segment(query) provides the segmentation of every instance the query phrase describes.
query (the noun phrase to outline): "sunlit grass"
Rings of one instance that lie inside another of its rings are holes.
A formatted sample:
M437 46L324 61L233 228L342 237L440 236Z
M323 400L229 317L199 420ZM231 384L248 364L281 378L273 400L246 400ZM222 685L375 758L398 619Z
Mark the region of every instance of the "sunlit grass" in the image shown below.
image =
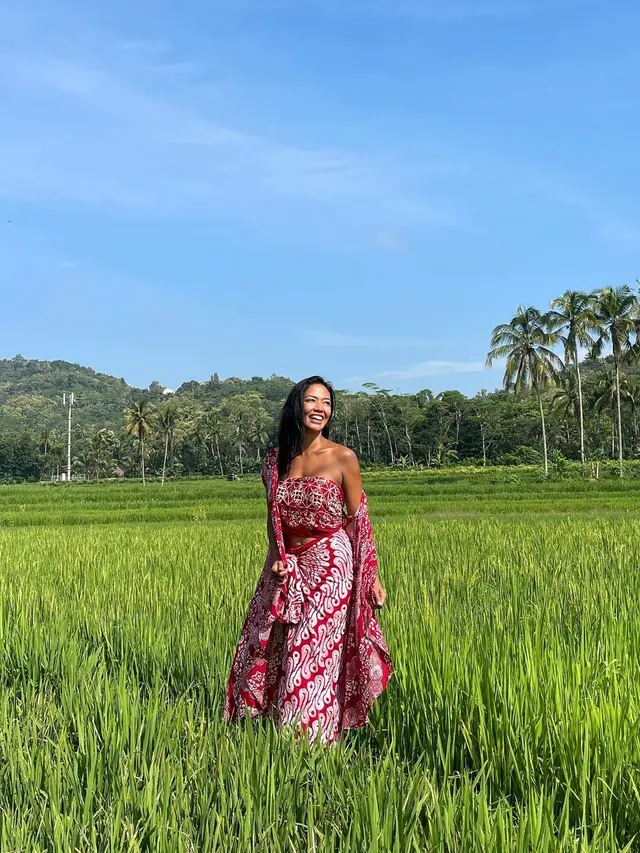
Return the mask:
M388 604L383 620L397 671L374 711L371 725L332 750L312 749L267 724L228 727L221 720L224 687L237 635L264 556L264 498L258 481L137 486L15 487L0 490L0 543L0 850L5 851L408 851L598 851L633 850L640 835L640 678L640 520L633 482L497 483L386 475L367 480Z

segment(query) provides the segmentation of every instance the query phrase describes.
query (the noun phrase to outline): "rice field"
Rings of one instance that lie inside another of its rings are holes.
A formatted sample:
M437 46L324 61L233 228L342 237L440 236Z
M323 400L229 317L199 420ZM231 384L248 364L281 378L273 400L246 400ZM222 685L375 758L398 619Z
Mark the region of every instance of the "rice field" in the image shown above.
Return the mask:
M397 669L389 688L373 711L370 728L353 734L335 749L312 748L267 723L229 727L221 721L224 688L235 643L265 552L263 488L257 479L138 485L0 486L0 851L268 851L294 853L313 851L631 851L640 849L640 509L635 480L539 482L533 472L514 475L483 473L370 474L365 477L388 602L382 621Z

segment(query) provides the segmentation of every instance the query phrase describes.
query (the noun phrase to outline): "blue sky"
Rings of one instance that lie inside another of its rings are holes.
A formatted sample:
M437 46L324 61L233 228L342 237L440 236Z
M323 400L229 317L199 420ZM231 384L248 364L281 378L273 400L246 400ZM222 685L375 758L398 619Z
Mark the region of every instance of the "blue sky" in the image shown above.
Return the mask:
M457 388L467 393L499 386L502 371L483 369L491 328L511 317L517 304L545 305L563 290L633 282L640 273L639 73L640 6L633 0L286 0L150 0L16 3L0 0L0 272L3 294L0 357L63 358L123 377L141 387L156 379L170 387L217 372L223 377L280 374L296 379L319 371L340 387L356 389L367 380L398 391Z

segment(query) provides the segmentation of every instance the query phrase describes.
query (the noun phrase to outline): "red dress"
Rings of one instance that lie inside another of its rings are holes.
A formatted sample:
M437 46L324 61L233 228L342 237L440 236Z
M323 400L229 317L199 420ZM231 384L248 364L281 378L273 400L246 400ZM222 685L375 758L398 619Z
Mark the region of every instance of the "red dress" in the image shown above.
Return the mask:
M342 730L365 725L370 704L384 690L392 669L387 647L371 606L371 590L377 576L377 560L364 492L358 513L348 518L343 515L344 496L339 485L324 477L287 478L277 483L277 451L268 452L262 475L269 499L269 510L280 553L268 554L241 633L228 684L225 717L230 720L242 718L247 711L251 716L272 715L279 723L298 725L313 740L319 737L323 743L336 742ZM287 576L284 584L276 584L270 568L276 558L287 562ZM308 543L285 550L283 531L290 535L315 538Z

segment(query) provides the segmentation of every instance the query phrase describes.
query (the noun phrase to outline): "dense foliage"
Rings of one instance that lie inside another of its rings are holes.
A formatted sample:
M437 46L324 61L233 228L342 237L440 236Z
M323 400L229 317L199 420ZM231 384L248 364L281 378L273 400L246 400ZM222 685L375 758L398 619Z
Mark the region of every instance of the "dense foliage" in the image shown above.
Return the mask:
M439 471L383 471L364 474L389 604L382 617L397 671L373 711L371 725L334 749L311 750L268 725L227 726L220 717L233 648L266 550L264 490L259 480L150 483L10 486L0 488L0 673L0 849L4 851L230 851L380 851L601 853L635 849L640 827L637 768L640 763L640 603L637 591L637 482L610 477L541 481L539 468L468 468Z
M238 379L187 384L168 396L158 384L145 391L130 388L120 380L95 374L74 364L13 360L0 362L0 479L37 479L65 469L67 412L62 403L63 389L77 388L77 402L73 410L73 471L93 477L109 477L118 464L130 476L140 476L139 440L128 434L124 415L144 399L153 411L144 462L147 474L160 476L167 450L167 476L225 474L256 471L266 447L273 443L279 409L293 382L281 377L243 381ZM508 391L482 392L469 399L456 390L434 395L426 389L414 395L396 395L375 387L356 394L339 391L332 437L355 448L364 465L387 465L440 467L460 463L514 464L541 461L542 453L538 403L533 392L517 396ZM583 363L587 457L604 459L614 456L615 389L613 372L606 360ZM550 453L579 460L580 448L574 387L569 370L564 385L544 390ZM640 377L628 370L622 380L622 410L625 453L628 458L637 457L638 433L636 399L640 400ZM172 408L176 415L169 429L161 423Z
M292 383L284 378L245 381L237 379L188 384L169 397L160 386L141 392L107 376L99 379L101 390L91 392L92 372L72 364L53 370L45 362L25 361L17 371L12 361L0 362L0 479L37 479L65 469L67 412L62 405L61 393L71 382L78 391L73 413L73 471L93 477L111 477L117 464L132 476L140 476L139 440L127 434L124 414L144 397L155 413L144 456L147 474L161 476L166 451L168 476L227 474L257 470L265 449L274 441L278 411ZM339 392L332 436L356 449L365 466L382 465L441 467L458 463L487 464L535 463L542 458L538 404L533 393L516 396L508 391L482 392L470 399L455 390L433 395L427 389L414 395L394 395L379 388L355 394ZM606 360L583 364L587 458L615 457L614 434L615 396L613 375ZM580 448L574 389L570 371L563 386L544 391L551 456L580 459ZM636 404L640 390L640 377L628 371L622 379L622 411L626 458L637 457L638 431ZM102 391L108 403L101 412L99 402Z
M412 394L395 394L368 382L361 392L338 391L332 436L357 451L363 466L444 467L454 464L493 465L543 462L545 472L560 459L590 461L618 458L621 473L623 460L638 457L640 380L638 364L640 309L631 288L605 288L590 294L569 291L554 301L545 314L532 307L520 308L512 320L493 329L488 364L499 358L505 362L504 389L468 397L453 389L434 395L428 388ZM283 377L221 380L215 372L207 382L188 381L174 392L153 381L148 389L132 389L124 381L66 362L41 362L18 357L0 362L0 480L44 479L65 469L67 412L62 403L62 393L74 391L72 472L91 478L111 477L117 468L128 476L181 476L242 474L258 470L265 450L274 441L279 410L293 382Z

